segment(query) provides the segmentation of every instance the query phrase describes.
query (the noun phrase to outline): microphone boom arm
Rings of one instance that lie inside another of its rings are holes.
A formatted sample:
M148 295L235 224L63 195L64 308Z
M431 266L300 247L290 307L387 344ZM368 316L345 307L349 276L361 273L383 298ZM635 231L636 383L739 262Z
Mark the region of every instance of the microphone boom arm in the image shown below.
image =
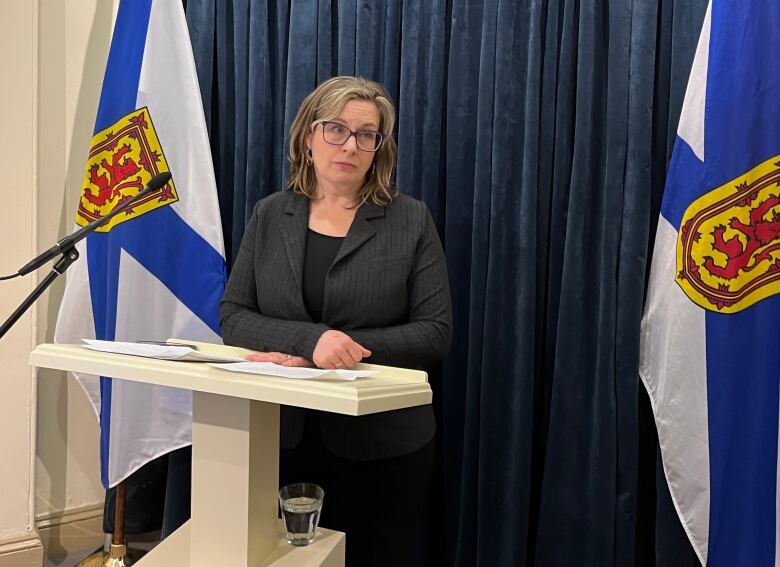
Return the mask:
M53 246L33 259L18 270L17 275L22 276L36 269L58 255L63 254L77 243L116 215L126 210L143 197L167 184L171 177L170 172L164 172L153 177L144 189L102 217L92 222L60 240Z
M74 245L114 216L126 210L144 196L164 186L171 178L171 173L165 172L155 176L143 190L114 209L109 213L65 237L52 247L29 262L19 270L17 275L24 275L34 270L54 257L58 254L62 255L50 272L35 288L0 327L0 340L16 322L54 281L57 277L66 271L70 265L79 258L79 253Z

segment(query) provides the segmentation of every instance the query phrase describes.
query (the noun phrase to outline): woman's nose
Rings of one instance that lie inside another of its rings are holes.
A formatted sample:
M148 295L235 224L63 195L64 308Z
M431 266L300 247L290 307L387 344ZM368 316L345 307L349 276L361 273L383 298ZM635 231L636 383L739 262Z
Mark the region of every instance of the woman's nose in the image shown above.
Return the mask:
M351 153L356 152L357 148L357 141L356 136L352 133L342 146L342 150Z

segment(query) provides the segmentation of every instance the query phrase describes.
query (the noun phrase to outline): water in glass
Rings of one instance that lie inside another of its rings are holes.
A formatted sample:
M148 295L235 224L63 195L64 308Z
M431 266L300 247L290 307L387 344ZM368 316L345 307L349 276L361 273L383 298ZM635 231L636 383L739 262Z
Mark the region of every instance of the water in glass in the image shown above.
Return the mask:
M306 545L314 541L321 508L321 501L315 498L304 496L300 496L282 500L281 503L282 514L286 529L288 542L294 545Z

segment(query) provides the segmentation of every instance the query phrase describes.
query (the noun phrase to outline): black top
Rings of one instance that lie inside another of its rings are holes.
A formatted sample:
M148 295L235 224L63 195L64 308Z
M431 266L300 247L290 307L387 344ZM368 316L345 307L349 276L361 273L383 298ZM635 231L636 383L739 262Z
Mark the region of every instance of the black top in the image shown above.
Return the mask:
M320 234L308 228L305 249L302 284L304 305L313 322L317 323L321 322L324 294L325 278L342 244L344 237L337 237Z

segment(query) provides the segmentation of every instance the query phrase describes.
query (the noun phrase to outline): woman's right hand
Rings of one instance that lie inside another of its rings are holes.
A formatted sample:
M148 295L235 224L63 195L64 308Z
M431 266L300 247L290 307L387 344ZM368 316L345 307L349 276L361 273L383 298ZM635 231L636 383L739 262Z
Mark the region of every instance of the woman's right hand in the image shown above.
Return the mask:
M371 356L371 352L353 340L345 333L335 330L328 330L321 335L313 351L313 361L318 368L339 369L344 369L352 367L364 358Z

